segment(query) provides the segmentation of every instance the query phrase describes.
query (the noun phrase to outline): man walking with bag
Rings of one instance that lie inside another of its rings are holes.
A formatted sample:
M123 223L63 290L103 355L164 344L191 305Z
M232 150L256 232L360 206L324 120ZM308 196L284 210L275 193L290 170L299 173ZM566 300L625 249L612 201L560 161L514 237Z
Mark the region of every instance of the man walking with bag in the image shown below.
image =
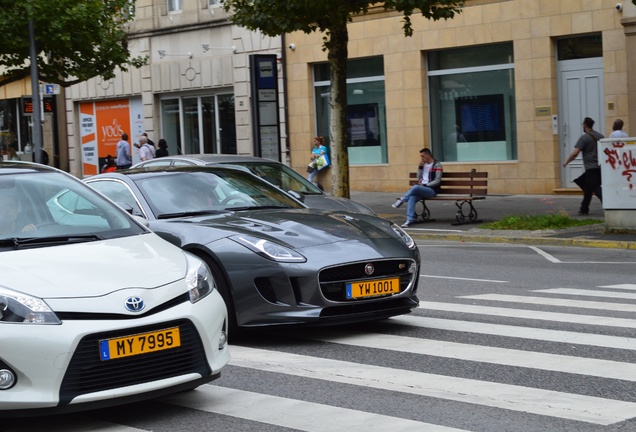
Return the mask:
M592 129L595 121L587 116L583 122L583 127L584 133L577 142L574 149L563 164L564 167L578 156L581 152L585 170L582 181L577 183L583 189L584 195L578 215L589 215L589 207L593 194L597 196L602 203L601 169L598 160L598 140L604 138L602 134Z

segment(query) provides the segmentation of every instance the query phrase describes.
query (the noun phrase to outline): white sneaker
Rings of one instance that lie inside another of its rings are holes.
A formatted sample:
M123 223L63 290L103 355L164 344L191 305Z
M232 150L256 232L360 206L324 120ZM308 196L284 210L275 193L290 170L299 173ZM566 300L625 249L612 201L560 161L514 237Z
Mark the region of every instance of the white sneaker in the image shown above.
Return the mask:
M403 225L402 223L401 227L405 228L409 227L414 224L414 221L410 221L408 219Z
M398 199L393 205L392 203L392 207L394 208L398 208L405 202L401 199Z

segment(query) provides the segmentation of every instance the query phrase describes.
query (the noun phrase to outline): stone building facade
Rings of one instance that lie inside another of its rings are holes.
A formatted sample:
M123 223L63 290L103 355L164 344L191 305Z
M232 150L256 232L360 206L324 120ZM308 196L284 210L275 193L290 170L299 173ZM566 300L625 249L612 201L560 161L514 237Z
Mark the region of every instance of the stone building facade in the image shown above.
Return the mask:
M170 154L215 153L242 154L256 154L262 149L254 147L253 130L253 111L251 103L250 55L269 55L274 57L274 66L280 74L278 81L282 83L281 38L271 38L232 25L218 0L135 0L135 20L129 30L129 48L134 56L147 56L149 63L139 69L131 68L126 72L119 71L114 79L106 81L98 77L71 87L66 92L66 131L69 142L69 171L80 177L97 173L108 154L115 156L115 148L123 132L128 134L130 144L135 144L144 131L156 144L160 138L166 139ZM274 153L285 155L286 142L282 133ZM139 157L132 146L134 162ZM281 96L280 110L284 110L284 100ZM284 119L281 115L281 131L284 131Z
M401 192L407 186L408 172L414 171L419 160L418 149L430 146L447 171L479 170L489 172L489 193L552 194L577 188L572 181L582 170L580 159L563 169L562 163L582 133L582 119L588 116L596 121L595 129L608 136L614 119L623 118L627 131L636 126L635 73L628 70L628 59L636 59L636 45L628 40L634 31L632 25L635 7L626 0L618 10L615 1L603 0L467 0L462 13L449 21L429 21L418 15L412 17L414 33L412 37L403 36L401 15L377 8L349 24L349 69L348 74L350 190ZM328 135L328 112L329 76L321 34L286 34L287 42L295 44L293 51L286 45L288 120L291 166L303 172L313 135ZM325 173L320 181L328 187L331 178Z

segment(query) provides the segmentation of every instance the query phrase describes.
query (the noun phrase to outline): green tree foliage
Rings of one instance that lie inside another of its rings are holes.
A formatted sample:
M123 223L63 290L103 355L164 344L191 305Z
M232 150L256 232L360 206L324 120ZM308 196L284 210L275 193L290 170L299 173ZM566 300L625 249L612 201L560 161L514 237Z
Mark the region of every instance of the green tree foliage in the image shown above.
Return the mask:
M69 86L96 76L101 76L105 79L113 78L117 66L125 71L130 66L139 67L147 60L143 58L131 58L127 45L127 26L134 18L134 0L0 0L0 86L19 80L30 75L30 43L28 29L29 19L33 19L35 34L35 46L39 57L38 64L39 77L43 81Z
M320 32L323 36L324 48L327 52L330 69L331 88L330 97L330 136L332 163L332 191L335 196L349 197L349 177L347 147L347 106L346 83L348 51L348 33L347 24L355 15L366 14L371 6L385 7L383 9L400 12L403 16L403 31L406 36L411 36L413 32L411 18L414 13L420 13L424 17L431 20L450 19L460 12L464 4L463 0L389 0L376 2L365 0L224 0L223 4L226 10L231 12L233 22L250 30L260 30L264 35L273 36L300 31L305 33Z

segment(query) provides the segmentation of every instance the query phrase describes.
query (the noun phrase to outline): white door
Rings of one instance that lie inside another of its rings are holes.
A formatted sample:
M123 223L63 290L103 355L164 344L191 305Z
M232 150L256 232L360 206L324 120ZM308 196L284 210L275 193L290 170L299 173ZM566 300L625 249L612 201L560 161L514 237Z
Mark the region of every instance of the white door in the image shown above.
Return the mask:
M603 69L602 58L592 58L583 60L570 60L558 62L559 90L559 136L561 152L561 165L572 151L580 136L584 133L582 124L584 117L591 117L595 122L594 129L604 134L603 89ZM572 188L577 186L571 181L581 175L584 169L581 156L580 156L562 169L561 178L561 187Z

